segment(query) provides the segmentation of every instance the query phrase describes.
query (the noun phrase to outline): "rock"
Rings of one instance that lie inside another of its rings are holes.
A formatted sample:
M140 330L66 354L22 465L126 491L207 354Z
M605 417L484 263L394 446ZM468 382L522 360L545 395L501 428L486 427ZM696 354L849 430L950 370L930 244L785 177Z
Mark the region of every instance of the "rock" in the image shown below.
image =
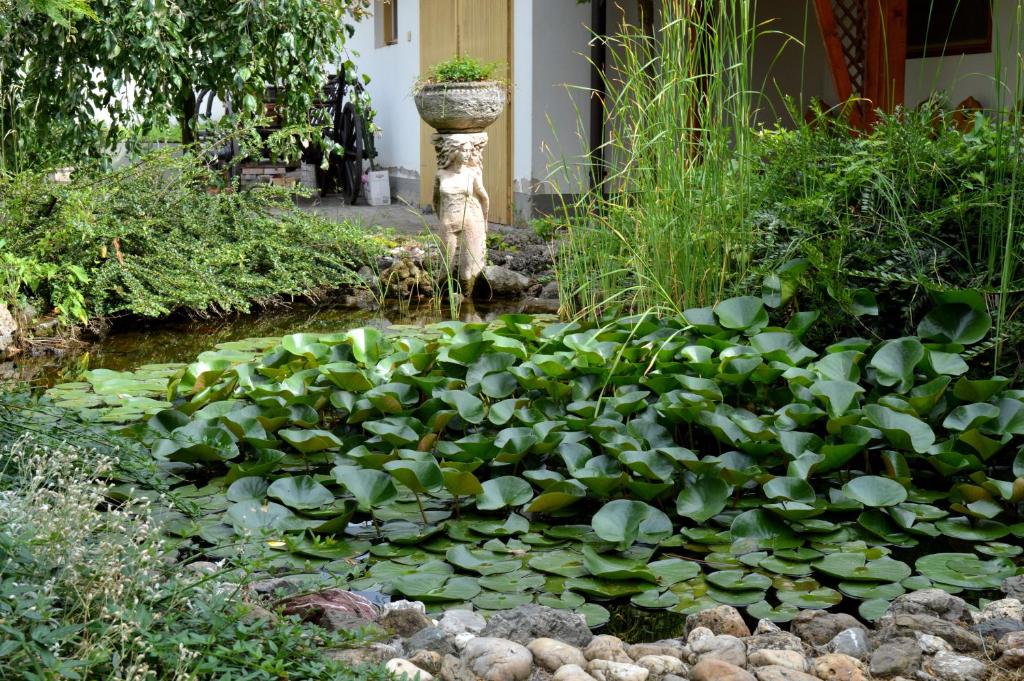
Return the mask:
M553 280L544 285L540 292L539 297L540 299L557 300L559 297L559 286L557 280Z
M480 632L481 636L503 638L525 645L537 638L552 638L581 648L589 644L593 636L583 617L574 613L539 605L525 605L509 610L496 613L490 617L485 628Z
M243 608L241 616L242 621L249 623L260 621L267 621L272 622L277 620L278 616L273 612L259 605L248 603L244 603L242 607ZM367 623L366 629L375 626L374 623L362 620Z
M629 663L617 662L605 659L593 659L588 664L588 672L598 681L647 681L650 671L644 667Z
M994 619L999 619L1024 620L1024 604L1016 598L1006 598L988 603L982 611L976 614L975 619L976 623Z
M538 638L531 642L527 647L533 655L534 663L553 673L565 665L574 665L582 667L586 665L587 659L579 648L551 638Z
M987 675L987 668L984 663L976 659L947 651L939 651L929 660L925 664L925 671L943 681L983 681Z
M508 640L490 637L478 637L468 642L461 655L462 662L482 681L525 681L531 676L533 657L529 650L521 644Z
M378 621L380 625L392 633L403 638L409 638L421 630L432 625L431 621L424 613L412 608L386 610Z
M627 653L623 641L617 637L608 635L602 635L600 636L595 636L583 650L583 654L588 661L595 660L600 660L613 661L621 663L632 663L633 659Z
M638 660L642 657L652 655L666 655L682 659L684 652L684 645L680 642L676 640L663 640L653 643L643 643L628 645L626 648L628 655L634 660Z
M209 561L196 561L187 564L184 566L184 570L195 575L203 576L207 576L215 574L222 570L222 566L217 563Z
M465 665L461 659L452 655L444 655L442 663L441 670L439 674L442 681L477 681L476 675Z
M1024 602L1024 575L1016 575L1003 580L1001 587L1001 591L1009 598L1015 598Z
M551 681L552 677L551 673L544 669L539 667L534 667L528 681Z
M255 581L248 584L250 590L263 597L281 597L307 591L321 581L321 576L313 574L296 574L283 577L266 579ZM372 618L376 620L376 611Z
M783 632L782 629L776 624L770 620L766 619L760 619L757 624L753 635L772 634Z
M976 623L970 627L970 631L984 638L993 638L998 640L1007 634L1019 631L1024 630L1024 622L1018 619L1002 618L992 618Z
M445 612L437 625L445 632L451 635L466 633L478 634L482 632L486 626L486 620L480 615L470 610L464 609L453 609Z
M411 661L400 658L394 658L386 662L385 667L388 672L398 678L405 677L412 681L419 679L419 681L433 681L433 675L415 665Z
M797 614L791 623L790 629L793 634L811 644L821 646L826 644L842 631L852 628L866 628L860 622L850 615L840 613L835 614L820 610L803 610Z
M380 665L390 659L399 657L399 651L395 646L381 643L372 643L355 648L338 648L326 649L322 651L325 657L353 666L364 665Z
M928 634L923 634L918 631L915 635L919 646L924 654L929 655L933 655L940 651L952 651L950 644L943 639L939 637Z
M381 616L397 611L406 610L411 610L426 615L426 608L425 604L419 601L412 601L404 600L390 601L381 606Z
M933 616L920 614L898 614L890 618L890 623L879 630L880 641L890 638L915 637L917 633L930 634L944 639L951 644L954 649L961 652L979 650L984 646L981 637L950 621Z
M721 606L689 615L686 619L685 632L688 633L698 627L704 627L716 634L727 634L740 639L751 635L748 627L742 616L736 608L726 605Z
M283 614L288 615L298 615L303 621L322 622L328 620L327 613L353 615L369 620L376 620L378 616L377 608L366 598L350 592L337 589L328 589L317 593L308 594L288 599L283 602Z
M998 661L1003 666L1012 669L1018 669L1024 666L1024 648L1012 648L1004 650Z
M524 314L556 314L559 312L561 305L557 299L546 299L534 297L528 297L523 299L519 307L519 311Z
M452 638L437 626L430 626L422 629L404 641L404 648L410 655L423 650L436 652L442 655L455 655L457 649Z
M870 660L870 673L875 676L893 676L906 674L913 675L920 667L922 656L921 649L913 638L891 639L880 645L872 654Z
M700 662L691 669L690 677L691 681L756 681L754 676L738 666L717 659L708 659Z
M454 635L453 639L456 649L461 652L465 648L469 641L477 637L473 633L466 632Z
M999 639L996 649L999 653L1009 649L1024 648L1024 631L1007 633Z
M802 653L791 650L783 650L763 649L748 654L748 665L751 667L757 667L776 666L785 667L799 671L805 671L807 667L807 662L806 658Z
M15 341L18 331L18 327L17 322L5 303L0 303L0 360L6 355L8 350L14 346Z
M574 665L570 664L562 667L552 676L552 681L597 681L589 674L579 665Z
M417 652L409 658L409 661L419 668L432 674L436 674L440 673L444 660L444 656L435 651L422 650Z
M359 631L382 638L387 638L386 631L371 620L346 612L329 609L324 611L315 623L331 631Z
M804 672L781 666L768 666L756 668L755 675L758 681L819 681L817 678Z
M645 655L636 659L636 664L646 669L650 672L651 681L659 681L668 675L686 676L688 673L688 667L678 656L666 655Z
M885 613L879 622L879 626L885 627L896 615L925 615L960 624L970 624L972 620L969 607L964 599L942 590L933 588L915 591L899 596L891 602Z
M748 655L759 650L789 650L802 653L805 651L804 643L795 635L785 632L780 632L772 634L768 634L756 635L743 639Z
M687 634L687 646L691 646L701 640L713 638L716 635L711 630L705 627L696 627Z
M515 299L521 297L529 284L529 278L522 274L500 266L490 265L483 268L482 275L478 282L484 298L500 298Z
M811 664L811 669L816 676L824 681L868 681L859 661L851 656L839 653L832 653L816 658Z
M871 645L865 630L861 628L851 628L839 632L825 647L827 652L845 655L860 660L866 660L871 651Z
M718 659L740 667L745 667L747 663L746 647L743 641L732 635L723 634L715 636L702 638L689 645L695 662L699 662L705 659Z

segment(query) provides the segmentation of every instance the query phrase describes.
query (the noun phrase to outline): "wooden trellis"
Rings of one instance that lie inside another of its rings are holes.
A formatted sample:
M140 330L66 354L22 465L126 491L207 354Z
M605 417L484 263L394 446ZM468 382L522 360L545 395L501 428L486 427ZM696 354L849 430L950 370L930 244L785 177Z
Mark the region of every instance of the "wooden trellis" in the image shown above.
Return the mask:
M849 112L851 124L864 129L875 119L875 110L891 111L898 105L903 103L905 78L907 0L815 0L816 13L837 94L842 103L854 98L859 98Z

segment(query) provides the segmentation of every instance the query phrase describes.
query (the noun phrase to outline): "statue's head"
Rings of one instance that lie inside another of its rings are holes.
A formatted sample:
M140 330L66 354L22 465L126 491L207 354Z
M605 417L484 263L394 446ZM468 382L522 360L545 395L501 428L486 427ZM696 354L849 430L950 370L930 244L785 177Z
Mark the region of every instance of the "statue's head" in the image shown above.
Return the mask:
M438 167L454 171L464 167L482 167L483 150L487 142L487 133L476 133L474 134L456 134L448 135L434 134L433 141L438 161Z

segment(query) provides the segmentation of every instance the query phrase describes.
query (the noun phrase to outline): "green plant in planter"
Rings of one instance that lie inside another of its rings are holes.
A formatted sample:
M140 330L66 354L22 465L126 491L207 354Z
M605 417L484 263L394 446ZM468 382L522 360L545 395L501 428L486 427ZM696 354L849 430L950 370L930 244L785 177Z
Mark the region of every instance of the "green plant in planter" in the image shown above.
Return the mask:
M461 83L491 81L496 80L494 75L501 65L501 62L484 62L466 55L460 55L434 65L428 69L425 74L417 83L418 88L430 84Z
M876 342L853 337L816 348L804 343L817 313L770 311L761 298L746 296L664 318L649 314L597 322L548 323L526 315L505 315L491 324L441 323L412 334L365 329L225 346L160 382L94 372L81 384L57 387L50 394L63 401L150 389L170 400L134 408L152 416L125 429L166 466L195 465L202 488L183 485L207 511L190 531L214 557L238 550L294 568L336 571L355 589L379 589L432 603L471 601L485 610L534 601L583 612L595 624L608 616L599 602L630 600L635 606L687 613L720 603L748 608L752 616L787 620L802 608L829 608L851 598L870 619L904 591L933 586L955 591L989 589L1016 571L1011 537L1024 536L1017 509L1024 496L1024 393L1004 378L970 372L968 347L984 339L991 322L975 308L951 299L923 319L916 335ZM100 404L85 414L113 421L118 414ZM920 545L934 554L919 559Z

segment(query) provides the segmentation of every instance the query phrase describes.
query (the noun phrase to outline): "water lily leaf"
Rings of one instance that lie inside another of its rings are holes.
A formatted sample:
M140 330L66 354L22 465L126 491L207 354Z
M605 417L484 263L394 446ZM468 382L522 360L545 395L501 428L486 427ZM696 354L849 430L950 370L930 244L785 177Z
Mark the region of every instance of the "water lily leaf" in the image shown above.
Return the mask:
M758 620L765 619L777 623L785 623L791 621L799 612L799 608L793 605L783 603L773 607L766 600L762 600L749 606L745 609L750 617Z
M396 447L410 447L418 444L421 438L414 426L423 427L418 420L407 417L390 417L379 420L373 421L366 421L362 423L363 428L371 433L380 437L387 443Z
M625 550L635 542L654 544L672 535L672 524L667 515L661 511L643 502L620 499L606 503L594 516L591 524L596 534L604 540L617 543L620 550Z
M989 379L982 379L972 380L965 377L959 379L955 385L953 392L955 397L964 402L985 402L1004 389L1009 383L1009 379L1001 376L996 376Z
M477 397L464 390L448 390L436 393L436 397L456 410L463 421L473 424L479 424L483 422L485 416L484 403Z
M512 572L522 568L522 560L517 558L511 558L506 554L499 554L491 551L480 549L474 550L463 544L453 547L446 552L445 556L449 563L469 571L484 575L492 575Z
M882 507L895 506L907 500L907 491L902 485L891 479L878 476L862 476L853 479L843 486L843 494L848 497L870 507Z
M631 596L648 590L652 587L649 581L604 580L591 577L580 577L565 580L565 588L590 596L610 599Z
M767 481L763 486L764 495L770 499L782 499L811 504L816 500L816 495L812 487L803 479L798 477L780 476Z
M764 591L772 585L772 580L765 575L737 570L722 570L707 574L705 578L707 582L721 589L728 591L746 591L757 590Z
M343 444L338 437L329 431L314 429L285 429L277 432L279 436L290 445L304 454L340 448Z
M656 583L657 578L644 561L636 560L608 554L599 554L589 546L583 545L583 565L591 575L604 579L623 580L643 580Z
M1010 531L1006 525L998 522L987 520L972 520L962 516L940 520L935 523L936 528L944 535L958 539L972 541L994 541L1005 537Z
M358 393L364 392L372 388L373 384L358 365L351 362L344 361L321 365L319 369L332 383L343 390Z
M828 411L829 417L838 418L844 415L854 406L858 396L864 393L864 389L856 383L845 380L819 380L810 387L810 393L824 403Z
M914 371L918 363L925 357L925 349L917 338L903 338L885 342L871 359L870 364L876 371L876 379L880 385L893 387L897 392L905 393L914 385Z
M921 337L944 343L954 343L964 345L976 343L984 338L992 327L992 318L982 309L977 309L963 303L945 303L935 308L924 317L918 326L917 332Z
M900 582L885 583L861 581L844 581L837 585L840 592L848 597L864 600L879 599L890 601L904 594L906 590Z
M788 591L778 590L775 595L782 603L804 609L827 609L841 602L843 596L837 591L826 586L807 591Z
M829 575L848 581L898 582L910 576L912 572L910 567L904 563L887 557L883 557L876 560L868 560L863 553L832 553L813 563L814 569Z
M891 443L901 449L910 450L920 453L926 453L935 441L935 434L929 425L923 421L911 415L893 410L879 404L872 404L865 407L864 412L870 422L880 429Z
M587 494L586 486L576 480L567 480L553 483L546 488L544 492L536 497L525 510L531 513L548 513L559 510L585 498Z
M568 591L564 591L560 595L556 595L548 593L539 595L537 599L538 604L561 610L571 610L584 605L585 601L584 597L574 592Z
M730 529L732 536L736 539L752 540L756 546L773 546L777 548L782 548L799 545L801 542L795 538L788 525L777 517L764 511L755 509L743 512L734 518Z
M653 609L665 609L673 607L679 603L679 597L671 591L660 591L657 589L652 589L632 596L631 603L637 607Z
M588 627L594 629L599 628L607 624L610 619L610 613L607 609L600 605L595 603L587 603L574 609L574 613L583 616Z
M228 509L224 518L235 527L236 531L252 530L257 531L289 529L291 523L296 517L288 508L273 502L262 503L253 500L233 504Z
M997 589L1005 578L1013 575L1015 571L1012 561L1006 558L994 558L983 562L975 554L955 553L937 553L921 557L916 562L915 567L921 574L937 583L945 584L972 589Z
M753 590L737 591L721 589L713 586L707 586L706 595L718 603L735 607L746 607L765 599L765 590Z
M663 586L670 586L697 577L700 573L700 565L694 561L677 558L668 558L651 562L647 566L657 579L658 583Z
M503 476L485 481L482 485L483 493L477 497L477 508L481 510L497 510L508 507L517 507L529 503L533 498L533 488L526 480L513 476Z
M688 518L698 523L703 523L723 511L734 489L718 475L699 475L693 483L685 484L679 494L676 501L676 511L681 517Z
M428 460L397 460L386 462L382 468L390 474L400 483L415 493L420 494L439 489L443 487L444 481L442 471L434 459Z
M974 403L957 407L947 415L942 424L944 428L956 431L964 431L977 428L999 417L1001 412L998 406L987 403Z
M752 332L767 325L768 321L768 315L762 299L751 296L742 296L724 300L715 306L713 312L719 323L723 328Z
M485 591L473 598L472 602L475 607L485 610L506 610L529 604L533 602L534 598L533 594L523 593L501 593Z
M352 466L337 466L332 469L332 474L337 482L355 497L360 509L364 511L369 511L392 501L396 498L398 493L391 476L383 471L368 469Z
M483 494L484 489L478 478L472 472L457 469L446 465L442 470L445 488L452 494L456 496L477 496Z
M274 497L289 507L300 510L315 509L332 504L335 499L333 494L324 486L309 476L299 476L276 479L267 489L268 496Z
M570 578L584 576L589 574L584 566L582 554L568 550L557 550L531 556L527 564L533 569Z
M261 501L266 498L269 483L261 477L250 476L241 478L233 482L227 490L226 495L227 499L233 502L256 501Z
M411 599L422 601L426 603L448 601L466 601L474 599L482 590L476 580L470 577L449 577L440 585L436 585L436 575L428 575L414 574L396 578L388 586Z
M481 576L477 581L484 589L504 593L514 593L543 588L547 580L546 576L526 570L519 570L511 572L485 576Z

